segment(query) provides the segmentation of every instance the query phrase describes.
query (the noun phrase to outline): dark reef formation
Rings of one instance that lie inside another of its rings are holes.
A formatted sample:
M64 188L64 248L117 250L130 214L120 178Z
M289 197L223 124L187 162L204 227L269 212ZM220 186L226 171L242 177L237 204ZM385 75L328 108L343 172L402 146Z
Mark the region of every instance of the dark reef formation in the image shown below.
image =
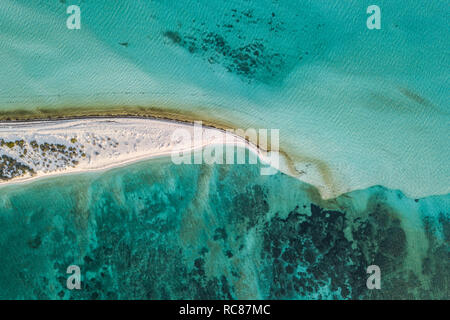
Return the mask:
M295 299L387 299L449 298L449 258L450 223L447 195L416 200L407 198L399 192L379 187L354 192L329 201L323 201L311 187L285 175L260 176L258 166L177 166L162 162L146 162L100 174L42 181L0 194L0 255L4 258L0 268L0 298L100 299L219 299L242 298ZM73 264L80 266L82 274L82 290L67 290L67 267ZM381 290L370 290L366 288L367 267L374 264L381 268Z
M190 53L202 56L211 64L218 63L222 64L228 71L247 78L251 79L255 78L263 81L276 76L278 72L283 70L285 63L285 58L280 53L272 52L265 47L263 39L256 39L249 43L234 47L229 44L225 38L217 33L209 32L199 38L196 36L181 36L178 32L168 31L163 34L174 43L182 47L187 49Z
M309 25L310 16L300 20L298 12L288 12L276 13L277 4L273 2L273 13L267 9L247 3L240 8L229 8L218 14L216 24L206 20L194 19L184 24L179 23L174 29L164 31L163 36L171 43L184 49L191 54L202 59L206 62L220 65L226 70L239 76L244 80L250 82L255 80L265 83L275 84L281 80L298 64L309 55L311 43L318 47L320 42L323 23L319 22L314 25ZM293 24L295 16L301 23ZM291 40L288 42L282 42L281 37ZM316 16L317 21L321 21L322 17Z

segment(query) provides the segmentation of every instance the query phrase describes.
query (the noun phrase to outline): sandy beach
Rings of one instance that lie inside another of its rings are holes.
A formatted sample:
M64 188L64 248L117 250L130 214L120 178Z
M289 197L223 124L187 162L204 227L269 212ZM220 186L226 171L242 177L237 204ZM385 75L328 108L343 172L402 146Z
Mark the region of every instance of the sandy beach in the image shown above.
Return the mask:
M40 178L58 175L108 169L147 159L163 157L169 157L175 152L193 152L210 146L231 144L237 147L245 148L256 154L261 162L271 164L270 152L261 149L251 142L237 135L231 135L231 140L224 130L202 126L202 134L201 141L193 144L185 139L173 139L176 130L181 130L194 136L196 127L192 124L175 121L155 119L129 118L88 118L82 119L15 122L8 122L0 123L0 156L7 165L2 170L0 166L0 186L27 182Z

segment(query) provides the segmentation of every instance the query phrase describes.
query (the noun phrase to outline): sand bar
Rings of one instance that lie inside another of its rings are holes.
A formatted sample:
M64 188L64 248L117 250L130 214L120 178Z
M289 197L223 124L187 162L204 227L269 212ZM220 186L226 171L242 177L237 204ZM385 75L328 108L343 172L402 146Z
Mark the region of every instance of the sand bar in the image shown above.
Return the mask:
M251 150L262 162L267 164L271 163L270 154L243 138L236 135L231 135L232 139L227 138L224 130L203 126L201 141L194 143L185 139L177 139L174 133L180 129L195 137L195 128L193 124L167 120L134 118L90 118L86 119L58 120L18 122L8 122L0 123L0 185L26 182L34 179L56 175L107 169L146 159L161 157L169 157L176 151L182 151L187 152L212 146L230 144Z

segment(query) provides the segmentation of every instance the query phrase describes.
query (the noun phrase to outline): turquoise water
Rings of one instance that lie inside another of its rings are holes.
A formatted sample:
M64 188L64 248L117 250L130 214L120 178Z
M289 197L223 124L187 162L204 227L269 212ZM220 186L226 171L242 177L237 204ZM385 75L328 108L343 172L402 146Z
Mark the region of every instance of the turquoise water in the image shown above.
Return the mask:
M316 167L324 181L323 192L330 196L379 184L394 189L399 189L412 197L450 193L448 184L450 149L448 136L449 110L449 39L448 26L449 7L447 1L378 1L382 14L381 30L366 29L368 0L338 1L321 0L195 1L71 1L81 7L82 30L66 29L67 4L62 1L3 0L0 6L0 53L4 66L0 71L0 111L48 108L116 106L158 106L164 109L195 113L198 119L207 119L243 128L280 128L280 147L289 154L300 172Z
M139 163L109 171L40 180L26 185L9 186L0 190L0 298L77 299L213 299L245 298L290 299L308 299L449 298L448 287L450 224L448 196L408 199L401 192L378 187L351 193L330 201L322 201L314 188L286 175L260 176L258 165L191 165L177 166L163 159ZM366 268L373 263L381 267L381 290L368 290ZM73 264L81 267L81 290L66 289L67 267Z
M1 0L0 9L0 113L87 107L158 107L241 128L280 129L280 147L291 158L297 170L307 172L303 179L310 182L309 171L321 174L320 192L341 196L324 201L315 187L283 174L260 176L258 166L176 166L165 160L153 160L104 172L66 176L0 188L0 298L100 299L133 298L269 298L304 299L449 298L449 176L449 66L448 3L444 1L377 1L382 13L382 30L366 29L366 8L374 2L365 0L337 1L322 0L194 1L71 1L81 6L82 28L76 31L66 29L67 4L62 1ZM82 291L66 290L66 268L75 263L82 269ZM367 267L372 264L381 266L383 290L366 290Z

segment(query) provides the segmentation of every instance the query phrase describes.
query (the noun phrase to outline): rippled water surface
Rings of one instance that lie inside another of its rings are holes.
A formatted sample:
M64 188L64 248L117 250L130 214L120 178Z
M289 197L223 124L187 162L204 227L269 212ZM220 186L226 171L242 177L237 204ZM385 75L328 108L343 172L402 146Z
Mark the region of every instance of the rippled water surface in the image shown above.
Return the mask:
M0 114L1 118L46 117L52 114L88 114L83 107L106 114L129 108L132 113L178 112L179 116L241 128L256 127L281 129L281 148L288 153L299 172L308 172L302 180L312 182L318 171L322 195L329 197L378 184L403 191L411 197L450 193L448 185L450 148L448 141L449 104L448 5L445 1L380 1L382 23L381 30L368 30L366 25L368 1L297 1L269 0L247 1L80 1L82 30L67 30L66 25L66 3L59 1L42 1L4 0L0 5L1 38L0 53L4 67L0 71Z

